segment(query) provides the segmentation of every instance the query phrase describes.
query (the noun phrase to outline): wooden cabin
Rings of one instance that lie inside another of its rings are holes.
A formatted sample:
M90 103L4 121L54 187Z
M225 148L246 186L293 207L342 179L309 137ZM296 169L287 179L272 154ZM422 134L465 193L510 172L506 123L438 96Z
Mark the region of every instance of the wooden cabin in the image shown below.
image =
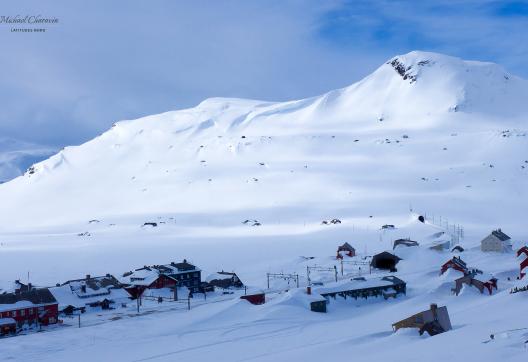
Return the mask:
M419 330L420 336L425 332L432 336L452 329L452 328L448 312L446 306L439 307L435 304L431 304L429 309L416 314L393 324L392 325L394 332L402 328L415 328Z

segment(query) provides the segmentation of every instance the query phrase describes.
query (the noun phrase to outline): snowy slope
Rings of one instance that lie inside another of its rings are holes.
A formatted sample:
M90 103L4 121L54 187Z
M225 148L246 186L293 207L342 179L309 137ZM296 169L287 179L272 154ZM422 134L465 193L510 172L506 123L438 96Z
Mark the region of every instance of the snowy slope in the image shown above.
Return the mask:
M119 215L169 213L233 213L255 218L264 217L271 209L287 209L298 216L319 218L336 210L347 209L363 215L400 212L412 204L422 210L447 214L455 211L460 203L472 208L488 208L491 214L488 221L508 222L526 197L527 156L526 119L528 108L524 99L528 91L527 82L507 73L499 65L465 61L433 53L413 52L390 60L369 76L352 86L309 99L282 103L216 98L206 100L194 108L117 123L112 129L93 140L77 147L68 147L49 159L36 165L34 174L28 174L0 187L3 204L0 215L9 228L16 226L62 224ZM501 209L492 206L499 201L505 206ZM32 206L28 208L14 207L21 204Z
M46 159L55 153L57 151L51 148L9 138L4 138L0 137L0 183L5 182L21 175L33 164L42 160Z
M382 360L525 360L528 331L501 332L528 326L519 316L528 312L524 293L508 294L519 265L513 254L483 254L478 242L493 229L501 226L519 248L528 238L523 215L528 197L528 126L528 82L510 74L496 64L466 61L434 53L414 52L390 59L376 71L356 84L309 99L280 103L218 98L208 99L194 108L120 122L100 136L80 146L67 148L35 166L32 172L0 186L0 289L18 278L44 286L86 275L119 274L146 264L161 264L186 258L203 269L204 276L222 270L233 270L250 287L266 288L266 272L300 273L302 286L307 265L334 266L336 246L347 240L363 255L392 249L394 239L408 237L418 241L421 247L399 249L398 276L408 282L408 296L394 300L369 302L335 301L325 315L312 313L287 295L271 295L270 303L256 308L235 300L202 305L188 312L169 309L136 317L134 313L119 310L93 317L94 323L81 329L65 328L0 341L0 357L17 360L137 360L170 361L178 359L233 361L321 361L353 356L359 361ZM438 226L416 222L418 214L464 226L464 261L499 278L499 292L489 297L467 287L457 298L450 293L456 274L438 275L439 267L454 255L450 251L438 252L427 249L435 242L451 236ZM427 308L432 301L448 307L454 330L431 338L418 336L416 331L391 332L391 323ZM341 224L322 225L322 220L341 219ZM395 224L396 230L379 230L382 224ZM329 275L321 274L312 278L326 282ZM271 289L289 287L277 280ZM485 344L492 332L501 337ZM146 222L157 222L156 228L141 226Z

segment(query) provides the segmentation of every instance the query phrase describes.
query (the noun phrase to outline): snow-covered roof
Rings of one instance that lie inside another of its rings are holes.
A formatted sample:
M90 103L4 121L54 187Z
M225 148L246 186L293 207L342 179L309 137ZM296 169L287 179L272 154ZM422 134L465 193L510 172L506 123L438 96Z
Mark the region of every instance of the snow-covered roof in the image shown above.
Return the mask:
M126 274L119 280L124 284L130 284L142 286L148 286L152 284L159 276L158 270L153 270L149 268L143 269L136 270L131 273Z
M498 229L491 232L493 233L490 233L501 241L507 241L511 239L508 235L501 231L503 230L500 229Z
M8 293L0 294L0 312L5 311L14 310L31 307L36 307L48 305L56 303L56 300L47 288L35 288L31 290L15 293Z
M62 286L49 288L50 291L57 301L59 305L59 309L62 309L70 305L76 307L76 308L83 307L89 304L99 302L105 299L116 301L124 300L128 300L130 296L127 291L121 288L117 289L108 289L108 293L103 295L92 295L85 297L79 297L78 293L70 288L67 284Z
M207 283L213 280L229 280L233 278L233 277L237 275L234 273L222 272L219 272L211 274L206 278Z
M391 281L389 278L380 278L378 279L357 280L357 279L341 281L330 283L325 286L319 287L313 289L315 293L323 294L344 292L342 291L358 290L362 289L389 286L395 285L395 282L399 281L399 279Z
M10 318L0 318L0 326L5 325L16 324L16 321L14 319Z

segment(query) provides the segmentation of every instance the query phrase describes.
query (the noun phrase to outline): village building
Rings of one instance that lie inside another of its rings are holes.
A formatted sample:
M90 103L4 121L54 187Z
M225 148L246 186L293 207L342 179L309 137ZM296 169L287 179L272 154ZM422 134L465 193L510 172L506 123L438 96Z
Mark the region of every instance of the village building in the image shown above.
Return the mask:
M518 258L522 255L524 255L524 259L520 262L519 279L523 279L523 277L527 274L523 270L528 268L528 246L524 246L518 250L516 254Z
M435 304L431 304L430 309L416 314L398 322L392 324L393 330L396 331L402 328L414 328L418 329L421 336L425 331L431 336L451 330L452 328L448 312L446 306L439 307Z
M206 278L206 282L211 286L215 288L226 289L237 289L244 288L244 285L237 275L233 272L228 272L222 271L210 275Z
M401 245L402 246L410 247L413 246L419 246L419 243L408 238L406 239L398 239L394 241L393 246L393 250L397 248L396 247Z
M451 247L451 241L449 240L441 240L439 241L435 241L429 248L430 250L441 251L449 250Z
M455 280L455 287L451 290L458 296L461 291L464 284L476 287L482 294L486 289L488 292L491 296L493 289L497 290L497 279L491 275L478 271L473 271Z
M457 245L451 249L451 252L460 252L458 253L464 252L464 248L462 246L458 245Z
M44 325L54 324L58 322L58 303L50 292L48 288L34 288L33 286L31 290L0 294L0 319L2 322L0 325L0 330L12 332L13 328L13 320L15 323L15 328L18 329L25 326L32 327Z
M402 280L394 276L387 276L377 279L366 279L362 277L352 279L348 281L342 281L315 288L314 287L313 292L322 296L328 299L330 297L334 299L338 296L345 299L349 297L355 299L362 298L377 297L381 296L387 299L391 297L395 298L399 294L406 294L406 283Z
M449 260L441 266L440 273L440 275L444 274L448 269L452 269L460 272L465 275L469 272L467 265L463 260L459 257L454 256L453 258Z
M130 296L121 283L112 275L108 274L104 276L93 277L87 274L85 278L66 281L63 285L58 285L49 289L59 304L60 313L71 314L76 311L83 312L89 307L93 308L110 309L116 303L125 303L130 300Z
M11 318L0 318L0 336L3 336L16 333L17 325L17 323L15 319Z
M486 252L502 252L500 253L512 251L511 238L506 234L499 228L499 229L491 231L493 232L481 241L481 251Z
M397 256L386 251L377 254L372 257L371 263L371 267L373 268L389 270L393 272L397 271L396 264L402 259Z
M337 250L337 254L336 258L338 259L342 259L344 256L353 257L357 254L356 253L355 248L351 246L348 242L345 242L345 243L339 246Z
M240 299L246 300L252 304L257 305L265 304L265 293L261 291L253 291L249 293L241 296L240 295Z
M202 290L201 274L201 270L184 259L181 263L170 262L170 264L162 265L145 266L134 271L125 273L121 279L121 282L126 285L126 290L135 298L143 293L144 289L156 289L180 287L186 287L192 293L198 292Z

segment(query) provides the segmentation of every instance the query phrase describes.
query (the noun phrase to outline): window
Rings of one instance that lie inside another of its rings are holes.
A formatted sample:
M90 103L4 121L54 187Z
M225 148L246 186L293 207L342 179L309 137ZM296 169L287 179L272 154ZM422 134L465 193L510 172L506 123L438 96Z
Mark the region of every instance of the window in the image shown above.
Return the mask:
M25 310L20 310L20 316L23 316L21 317L25 316Z
M16 317L16 311L12 311L11 314L12 317Z
M33 308L29 310L29 315L33 315L34 311L33 312Z

